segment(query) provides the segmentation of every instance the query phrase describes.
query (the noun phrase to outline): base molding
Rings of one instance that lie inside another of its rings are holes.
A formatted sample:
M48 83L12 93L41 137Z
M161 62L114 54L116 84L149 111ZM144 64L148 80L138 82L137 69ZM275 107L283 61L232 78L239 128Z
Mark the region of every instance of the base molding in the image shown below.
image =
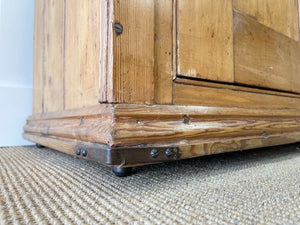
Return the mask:
M158 105L150 106L146 105L106 104L99 105L84 109L65 111L61 113L53 113L30 116L24 128L24 138L33 142L76 156L111 166L126 167L157 163L220 153L277 145L294 143L300 141L300 109L277 109L225 107ZM87 156L76 155L76 149L87 150Z
M81 158L97 162L107 166L122 167L128 167L145 165L150 164L155 164L164 162L197 157L228 152L247 150L255 148L265 147L279 145L294 143L300 141L300 132L282 135L274 135L267 138L259 137L251 137L240 139L236 139L213 141L204 141L200 144L189 145L169 146L160 147L154 146L132 146L127 148L123 147L114 148L101 144L84 142L67 138L53 137L45 135L30 134L24 133L23 136L26 139L60 151ZM85 149L87 156L77 155L78 148L81 152ZM155 153L155 157L153 157L153 152ZM169 150L170 154L166 154Z

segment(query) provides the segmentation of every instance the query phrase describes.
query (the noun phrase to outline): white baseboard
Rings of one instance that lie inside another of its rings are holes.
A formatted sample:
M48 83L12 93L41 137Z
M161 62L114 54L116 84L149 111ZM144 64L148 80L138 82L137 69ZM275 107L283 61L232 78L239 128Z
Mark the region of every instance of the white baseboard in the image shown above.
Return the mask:
M32 88L13 86L0 86L0 102L1 106L0 113L0 146L6 146L29 145L33 143L26 141L22 138L23 127L26 122L26 117L30 115L32 111Z

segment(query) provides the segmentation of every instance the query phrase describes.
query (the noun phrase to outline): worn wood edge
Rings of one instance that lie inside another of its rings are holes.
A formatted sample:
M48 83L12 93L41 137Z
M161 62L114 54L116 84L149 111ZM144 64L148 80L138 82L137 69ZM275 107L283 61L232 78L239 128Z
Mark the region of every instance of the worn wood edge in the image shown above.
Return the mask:
M79 140L84 141L101 143L110 145L109 144L113 142L113 130L114 118L113 120L114 109L113 105L105 104L94 106L80 109L68 110L61 112L33 115L28 117L26 123L23 128L25 133L37 133L41 135L46 135L58 137L62 137L66 138Z
M212 82L201 80L187 79L183 77L177 77L174 81L175 83L187 85L191 85L198 86L215 88L233 90L247 92L256 93L260 93L269 95L282 96L296 98L300 98L300 94L294 93L290 93L282 91L276 91L252 87L241 86L233 84L220 83L216 82Z
M111 146L127 146L139 144L164 145L198 144L208 140L217 141L224 139L251 137L257 137L296 132L300 131L300 106L295 106L295 108L269 108L225 107L170 105L172 106L165 105L161 106L157 105L150 106L144 105L124 105L120 104L115 106L114 115L114 144Z
M178 27L178 12L179 8L177 7L178 3L177 0L173 0L172 3L172 79L175 79L178 73L178 69L177 67L179 60L178 61L178 57L179 51L178 53L179 48L179 44Z
M113 62L114 58L113 51L113 30L114 12L113 6L114 0L107 0L105 1L100 1L100 46L102 46L100 53L100 64L99 95L99 102L103 103L108 102L113 102Z
M160 105L141 105L119 104L114 105L106 104L101 104L97 106L85 109L71 110L60 113L49 113L49 115L35 115L29 117L24 128L25 134L36 134L52 136L77 140L93 143L100 143L105 144L111 147L125 147L141 145L148 146L193 145L201 144L208 141L215 142L247 137L251 139L264 137L265 138L280 134L284 135L296 132L300 132L300 109L267 109L261 108L257 109L233 107L188 106Z
M200 144L172 146L165 146L157 148L157 146L151 146L145 147L141 146L137 146L126 148L112 148L106 145L96 143L84 142L78 140L59 137L55 137L44 135L24 133L23 137L28 140L51 148L67 154L93 161L109 166L126 167L139 166L177 160L197 157L236 151L247 150L255 148L266 147L294 143L300 141L300 132L296 132L296 133L273 135L267 138L263 137L256 137L215 141L207 141ZM76 155L76 149L84 150L88 153L86 157ZM174 155L168 158L165 153L168 149L172 149ZM159 155L155 158L151 157L151 151L155 149Z
M280 117L300 117L300 105L293 108L287 108L283 107L279 108L269 108L257 107L257 108L237 106L231 107L219 106L213 106L185 105L148 105L126 104L114 104L114 117L117 118L123 117L124 118L141 118L146 117L150 119L159 117L163 119L164 118L169 118L186 115L202 117L205 116L215 116L220 118L227 116L244 116L271 117L275 116Z
M145 118L135 119L122 118L116 119L114 130L114 136L113 147L117 147L132 146L140 144L157 146L170 145L197 145L207 141L216 142L238 138L254 138L263 137L268 138L273 135L277 135L298 132L300 131L300 118L260 117L217 117L215 116L206 118L187 116L179 116L175 118L157 118L149 119ZM190 121L188 125L184 123L185 117Z
M225 140L217 142L209 142L201 144L195 145L191 145L179 146L179 152L182 158L190 158L209 155L218 154L228 152L248 150L258 148L280 145L295 143L299 142L300 138L300 132L291 133L272 135L267 138L265 137L255 137Z
M174 91L173 96L174 100L174 104L179 105L209 106L222 107L233 107L253 109L257 109L261 108L268 109L300 109L300 99L283 96L278 96L261 93L249 92L237 90L214 87L197 86L193 85L187 85L179 83L174 83ZM189 95L189 98L185 97Z

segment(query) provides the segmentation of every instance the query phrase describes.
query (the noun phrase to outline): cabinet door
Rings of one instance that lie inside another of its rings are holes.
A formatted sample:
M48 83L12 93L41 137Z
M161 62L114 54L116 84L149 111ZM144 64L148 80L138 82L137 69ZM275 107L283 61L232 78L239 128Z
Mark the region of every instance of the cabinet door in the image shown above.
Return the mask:
M300 93L300 62L299 25L299 9L297 0L226 0L222 1L216 0L176 0L176 32L173 33L176 38L176 75L183 77L230 83L247 86L271 89L290 92Z
M270 28L291 38L299 42L298 12L298 0L246 0L248 1L242 0L233 0L233 8L244 14L248 15L254 19L258 22Z
M250 0L246 1L240 0L233 0L234 14L234 30L235 74L235 82L240 84L292 92L300 93L300 53L298 17L298 11L297 0Z
M233 25L232 21L233 17L231 0L178 0L177 5L178 9L177 26L177 74L183 76L211 80L227 82L233 82L234 78L233 71Z

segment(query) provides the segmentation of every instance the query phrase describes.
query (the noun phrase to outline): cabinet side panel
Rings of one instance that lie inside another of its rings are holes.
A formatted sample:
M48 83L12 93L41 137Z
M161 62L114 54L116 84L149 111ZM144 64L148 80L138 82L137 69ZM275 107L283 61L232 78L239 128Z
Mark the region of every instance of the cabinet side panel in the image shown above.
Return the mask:
M298 9L297 0L265 0L261 1L255 0L233 0L233 5L234 9L238 10L250 16L260 23L261 23L297 41L299 40L298 14Z
M99 91L100 49L100 0L88 0L90 1L82 0L66 0L66 17L65 64L65 109L71 109L85 107L98 104Z
M43 112L43 35L44 27L43 29L44 18L43 14L44 8L44 1L39 0L35 0L35 5L34 28L34 40L33 63L33 109L32 107L33 114L39 114Z
M299 39L300 41L300 0L298 0L298 27Z
M59 111L62 111L64 108L64 86L63 82L64 76L64 5L64 1L47 0L45 3L45 15L44 30L45 28L44 39L45 43L44 50L44 74L43 78L44 88L44 113Z
M233 27L232 22L233 18L232 11L232 1L228 0L223 1L217 0L178 0L178 41L177 45L178 51L178 62L177 69L179 74L184 76L211 80L229 82L233 82L234 78L233 67Z
M172 42L173 12L173 0L155 0L155 91L155 103L160 104L172 104L172 48Z
M99 95L99 102L103 103L108 102L108 91L112 89L111 84L112 86L112 63L113 59L112 42L113 38L112 29L112 22L111 24L113 13L113 8L111 7L112 3L109 1L100 1L100 62Z
M114 102L147 104L154 103L154 31L155 15L154 11L155 5L155 0L123 0L119 1L114 1L114 23L120 23L123 27L123 32L119 35L114 32L113 42L114 44L114 62L113 91L110 95L110 101Z

